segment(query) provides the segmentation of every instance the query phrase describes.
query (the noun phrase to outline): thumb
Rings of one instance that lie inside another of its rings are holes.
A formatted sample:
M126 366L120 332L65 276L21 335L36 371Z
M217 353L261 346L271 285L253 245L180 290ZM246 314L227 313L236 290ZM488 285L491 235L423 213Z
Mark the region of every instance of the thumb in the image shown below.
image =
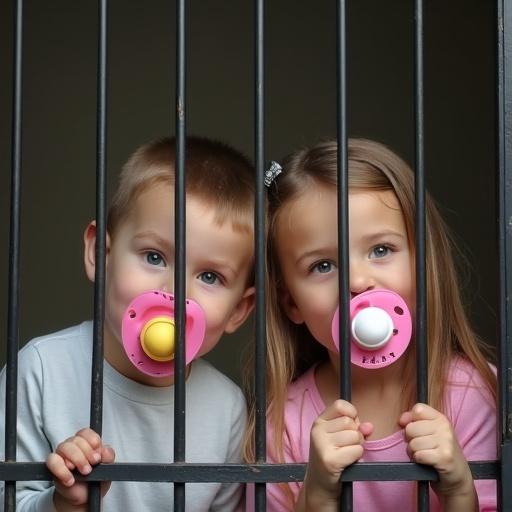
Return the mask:
M372 434L374 427L372 423L370 422L364 422L359 425L359 430L361 433L365 438Z
M407 411L403 413L402 414L399 419L399 425L403 428L412 421L413 416L411 411Z
M110 463L114 462L115 458L115 452L113 448L111 446L107 445L103 445L101 449L101 462L104 463Z
M115 452L111 446L107 445L103 445L101 448L102 463L110 463L114 462L115 458ZM106 482L101 482L101 496L104 497L108 491L111 485L110 481Z

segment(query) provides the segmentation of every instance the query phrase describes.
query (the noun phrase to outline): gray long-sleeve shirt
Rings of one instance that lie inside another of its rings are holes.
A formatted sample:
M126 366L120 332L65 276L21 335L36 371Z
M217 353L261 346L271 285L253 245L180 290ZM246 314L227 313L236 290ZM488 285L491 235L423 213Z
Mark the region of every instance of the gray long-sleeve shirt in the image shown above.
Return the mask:
M91 368L92 322L84 323L31 341L20 351L18 377L18 438L17 461L44 461L49 453L62 441L89 424L89 412ZM172 387L153 387L144 385L122 376L105 361L104 374L103 423L103 442L112 446L116 453L116 462L146 462L163 463L173 461L173 414L174 392ZM239 388L204 360L194 361L186 384L186 462L239 462L246 417L245 401ZM164 483L114 482L103 501L103 512L149 512L171 510L173 501L173 484ZM186 511L235 511L242 495L242 485L202 484L186 484ZM18 482L17 511L22 512L52 512L53 486L51 482ZM4 459L4 422L0 420L0 456ZM5 368L0 375L0 396L5 398ZM0 511L3 511L3 483L0 483ZM0 402L0 417L4 417L4 398Z

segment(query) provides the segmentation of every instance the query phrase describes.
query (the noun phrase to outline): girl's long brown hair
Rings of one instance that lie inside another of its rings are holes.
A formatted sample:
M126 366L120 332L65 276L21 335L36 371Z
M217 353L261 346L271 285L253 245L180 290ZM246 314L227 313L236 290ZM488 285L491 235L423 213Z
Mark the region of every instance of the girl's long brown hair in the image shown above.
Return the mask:
M283 461L284 410L288 385L313 364L327 357L325 350L312 336L304 325L297 326L288 319L279 301L279 288L284 286L274 248L274 237L281 212L309 187L319 184L335 187L337 183L337 141L330 140L296 152L287 158L283 165L283 172L270 187L269 194L269 225L267 291L267 401L268 419L274 431L274 442L268 449L276 461ZM444 411L443 397L449 364L455 355L460 355L474 365L486 383L492 396L496 399L496 379L487 361L488 350L473 332L463 307L452 251L454 247L447 228L431 198L426 194L426 265L427 283L428 387L429 403L436 409ZM411 253L414 254L414 225L415 211L414 176L408 165L383 144L364 139L348 139L349 188L358 190L393 191L397 198L404 217ZM404 410L415 403L416 388L415 369L415 347L413 342L406 354L405 386L402 396ZM244 454L247 461L254 461L255 404L253 395L248 391L249 427L247 431ZM250 389L252 364L249 360L246 389Z

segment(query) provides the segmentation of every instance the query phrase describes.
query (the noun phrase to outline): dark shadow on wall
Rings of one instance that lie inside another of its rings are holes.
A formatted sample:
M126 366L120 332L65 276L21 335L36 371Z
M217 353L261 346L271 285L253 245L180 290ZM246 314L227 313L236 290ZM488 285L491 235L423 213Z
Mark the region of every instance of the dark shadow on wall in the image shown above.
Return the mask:
M82 231L95 212L96 68L97 13L95 3L55 1L49 3L25 2L23 168L20 342L92 316L93 289L84 276L82 260ZM497 298L495 114L495 14L493 4L477 0L425 1L425 60L426 164L428 186L441 206L471 266L463 282L472 317L481 335L495 345ZM266 91L267 95L267 159L278 159L296 147L336 134L335 29L334 3L284 0L267 3ZM167 2L154 0L149 7L138 2L110 1L108 152L109 190L113 188L119 168L135 147L151 139L174 131L174 10ZM410 1L355 0L348 2L349 133L384 141L411 162L413 158L413 13ZM253 157L253 8L251 2L207 0L190 4L188 132L223 139ZM12 14L10 3L4 2L0 8L0 52L4 87L0 91L0 214L3 221L0 225L0 362L4 363L7 310L11 84L5 77L12 77ZM223 371L240 382L240 352L253 336L250 324L240 334L227 337L208 357Z

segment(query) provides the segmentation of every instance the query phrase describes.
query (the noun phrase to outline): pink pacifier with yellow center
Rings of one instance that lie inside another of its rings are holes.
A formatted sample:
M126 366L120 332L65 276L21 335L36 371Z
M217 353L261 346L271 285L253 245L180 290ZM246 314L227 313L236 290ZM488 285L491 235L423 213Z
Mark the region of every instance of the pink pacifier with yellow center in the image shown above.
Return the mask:
M412 322L409 310L404 300L396 293L385 289L369 290L356 296L350 301L351 335L351 363L367 369L376 369L385 367L396 361L406 350L411 339L412 329ZM339 350L339 308L337 308L332 324L332 335L337 349Z
M174 295L158 291L148 291L136 297L130 304L126 310L122 320L122 343L127 356L136 368L145 374L156 377L166 377L174 374L175 331L174 310ZM204 313L201 307L194 300L186 299L185 358L187 366L196 357L202 345L204 339L206 323Z

